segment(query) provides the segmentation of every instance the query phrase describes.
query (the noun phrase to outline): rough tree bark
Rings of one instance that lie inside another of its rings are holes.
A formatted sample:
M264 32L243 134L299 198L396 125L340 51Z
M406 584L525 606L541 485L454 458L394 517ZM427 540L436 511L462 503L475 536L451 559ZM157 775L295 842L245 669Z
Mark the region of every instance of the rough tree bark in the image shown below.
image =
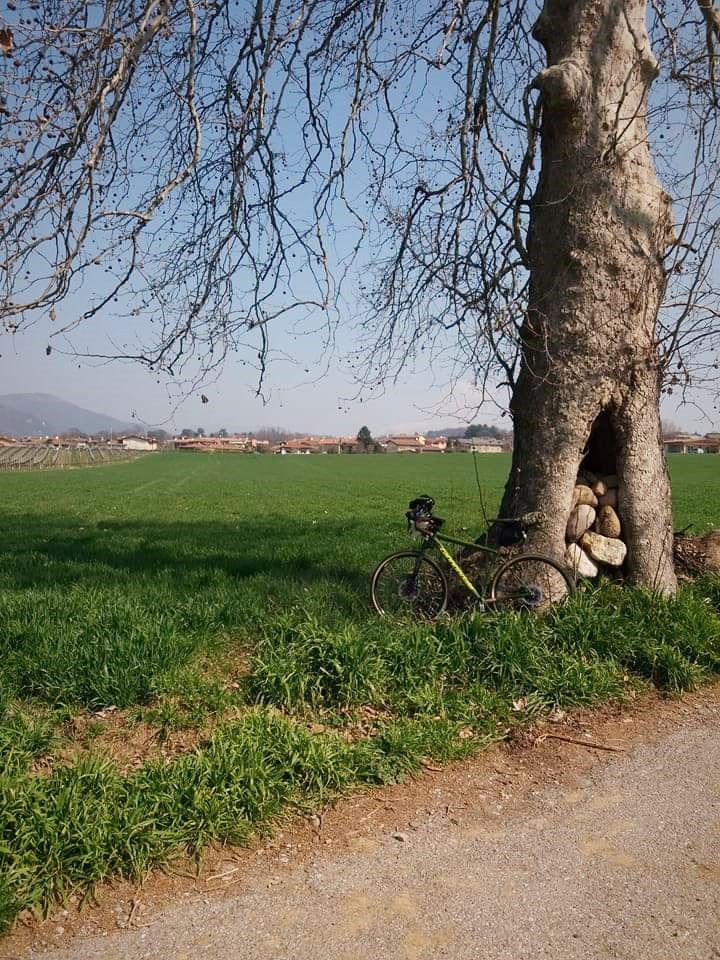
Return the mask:
M547 0L533 32L546 49L548 65L534 82L542 97L541 172L532 206L527 248L531 280L529 307L522 333L522 367L511 402L515 435L513 462L501 509L504 517L542 509L548 520L531 534L531 545L560 559L564 550L564 531L579 466L618 476L621 518L628 550L625 572L628 579L668 593L675 589L669 481L662 448L659 410L660 366L655 337L656 319L665 284L662 257L673 237L670 201L659 184L647 140L646 107L648 90L657 70L645 26L646 0Z

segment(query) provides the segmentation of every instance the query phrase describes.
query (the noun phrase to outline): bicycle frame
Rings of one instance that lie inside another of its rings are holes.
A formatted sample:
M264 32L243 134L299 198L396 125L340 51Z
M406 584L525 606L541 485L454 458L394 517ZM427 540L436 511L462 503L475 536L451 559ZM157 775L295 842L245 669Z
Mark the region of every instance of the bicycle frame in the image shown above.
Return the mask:
M432 515L433 498L425 494L410 502L406 516L408 527L421 541L415 548L396 551L383 558L373 571L370 590L373 607L381 616L413 613L425 620L436 619L451 604L450 609L462 609L450 589L449 579L455 578L480 608L498 611L505 609L541 612L575 592L575 582L570 571L550 555L503 548L522 544L528 540L527 527L541 522L542 514L527 514L520 518L497 518L488 522L486 534L477 541L441 534L442 519ZM511 525L498 537L500 544L488 544L493 528L501 523ZM426 554L436 548L445 563L441 564ZM456 560L446 545L464 548ZM468 573L463 569L462 562L467 550L475 556L467 556ZM478 553L484 554L488 562L476 562Z
M498 552L493 548L480 544L435 533L424 537L420 552L436 548L465 587L476 599L482 600L482 595L469 579L461 567L444 545L444 542L471 548L476 551L481 551L496 557Z

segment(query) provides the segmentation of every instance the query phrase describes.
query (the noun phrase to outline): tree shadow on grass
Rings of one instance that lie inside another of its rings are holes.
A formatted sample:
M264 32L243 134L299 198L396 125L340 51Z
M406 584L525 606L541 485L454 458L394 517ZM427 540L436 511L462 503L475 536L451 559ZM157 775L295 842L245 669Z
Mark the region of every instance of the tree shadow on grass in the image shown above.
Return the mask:
M286 518L251 518L246 521L208 522L101 521L83 525L70 516L23 514L4 520L0 545L2 574L6 585L22 588L91 582L94 586L142 577L171 576L182 590L183 583L195 587L204 579L212 580L219 573L237 581L268 574L307 585L322 580L367 595L370 571L346 561L365 530L361 521L311 521L293 520L289 526Z
M282 629L285 615L337 624L370 616L369 571L364 560L370 551L361 521L295 520L289 529L286 517L251 518L245 521L212 522L121 520L88 522L69 515L26 515L0 518L0 655L8 688L15 695L54 704L119 705L148 702L165 683L175 683L172 672L191 664L199 651L215 657L213 650L232 649L238 640L243 651L268 629Z

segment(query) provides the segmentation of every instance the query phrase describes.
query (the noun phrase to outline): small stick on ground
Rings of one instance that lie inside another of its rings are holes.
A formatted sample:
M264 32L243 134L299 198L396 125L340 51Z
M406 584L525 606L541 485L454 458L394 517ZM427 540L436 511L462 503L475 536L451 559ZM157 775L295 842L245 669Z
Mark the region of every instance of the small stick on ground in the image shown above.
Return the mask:
M139 901L137 898L133 898L131 902L131 908L127 920L127 927L129 928L134 926L135 915L138 909Z
M569 737L557 734L548 733L537 737L536 744L540 743L546 739L550 738L594 749L616 752L625 752L624 747L617 747L592 741Z
M234 867L226 871L212 875L206 878L205 882L208 883L211 881L219 879L224 879L232 875L238 871L240 867Z
M382 811L380 807L376 807L364 816L360 818L359 822L362 823L368 820L376 815Z

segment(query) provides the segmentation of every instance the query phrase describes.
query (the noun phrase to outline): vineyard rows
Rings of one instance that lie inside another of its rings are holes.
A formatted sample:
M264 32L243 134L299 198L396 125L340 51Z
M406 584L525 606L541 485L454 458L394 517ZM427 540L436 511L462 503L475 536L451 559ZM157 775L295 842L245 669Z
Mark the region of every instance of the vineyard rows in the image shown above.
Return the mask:
M136 454L118 447L104 447L96 446L76 447L30 444L19 444L0 448L0 470L60 468L80 466L125 460L137 455Z

